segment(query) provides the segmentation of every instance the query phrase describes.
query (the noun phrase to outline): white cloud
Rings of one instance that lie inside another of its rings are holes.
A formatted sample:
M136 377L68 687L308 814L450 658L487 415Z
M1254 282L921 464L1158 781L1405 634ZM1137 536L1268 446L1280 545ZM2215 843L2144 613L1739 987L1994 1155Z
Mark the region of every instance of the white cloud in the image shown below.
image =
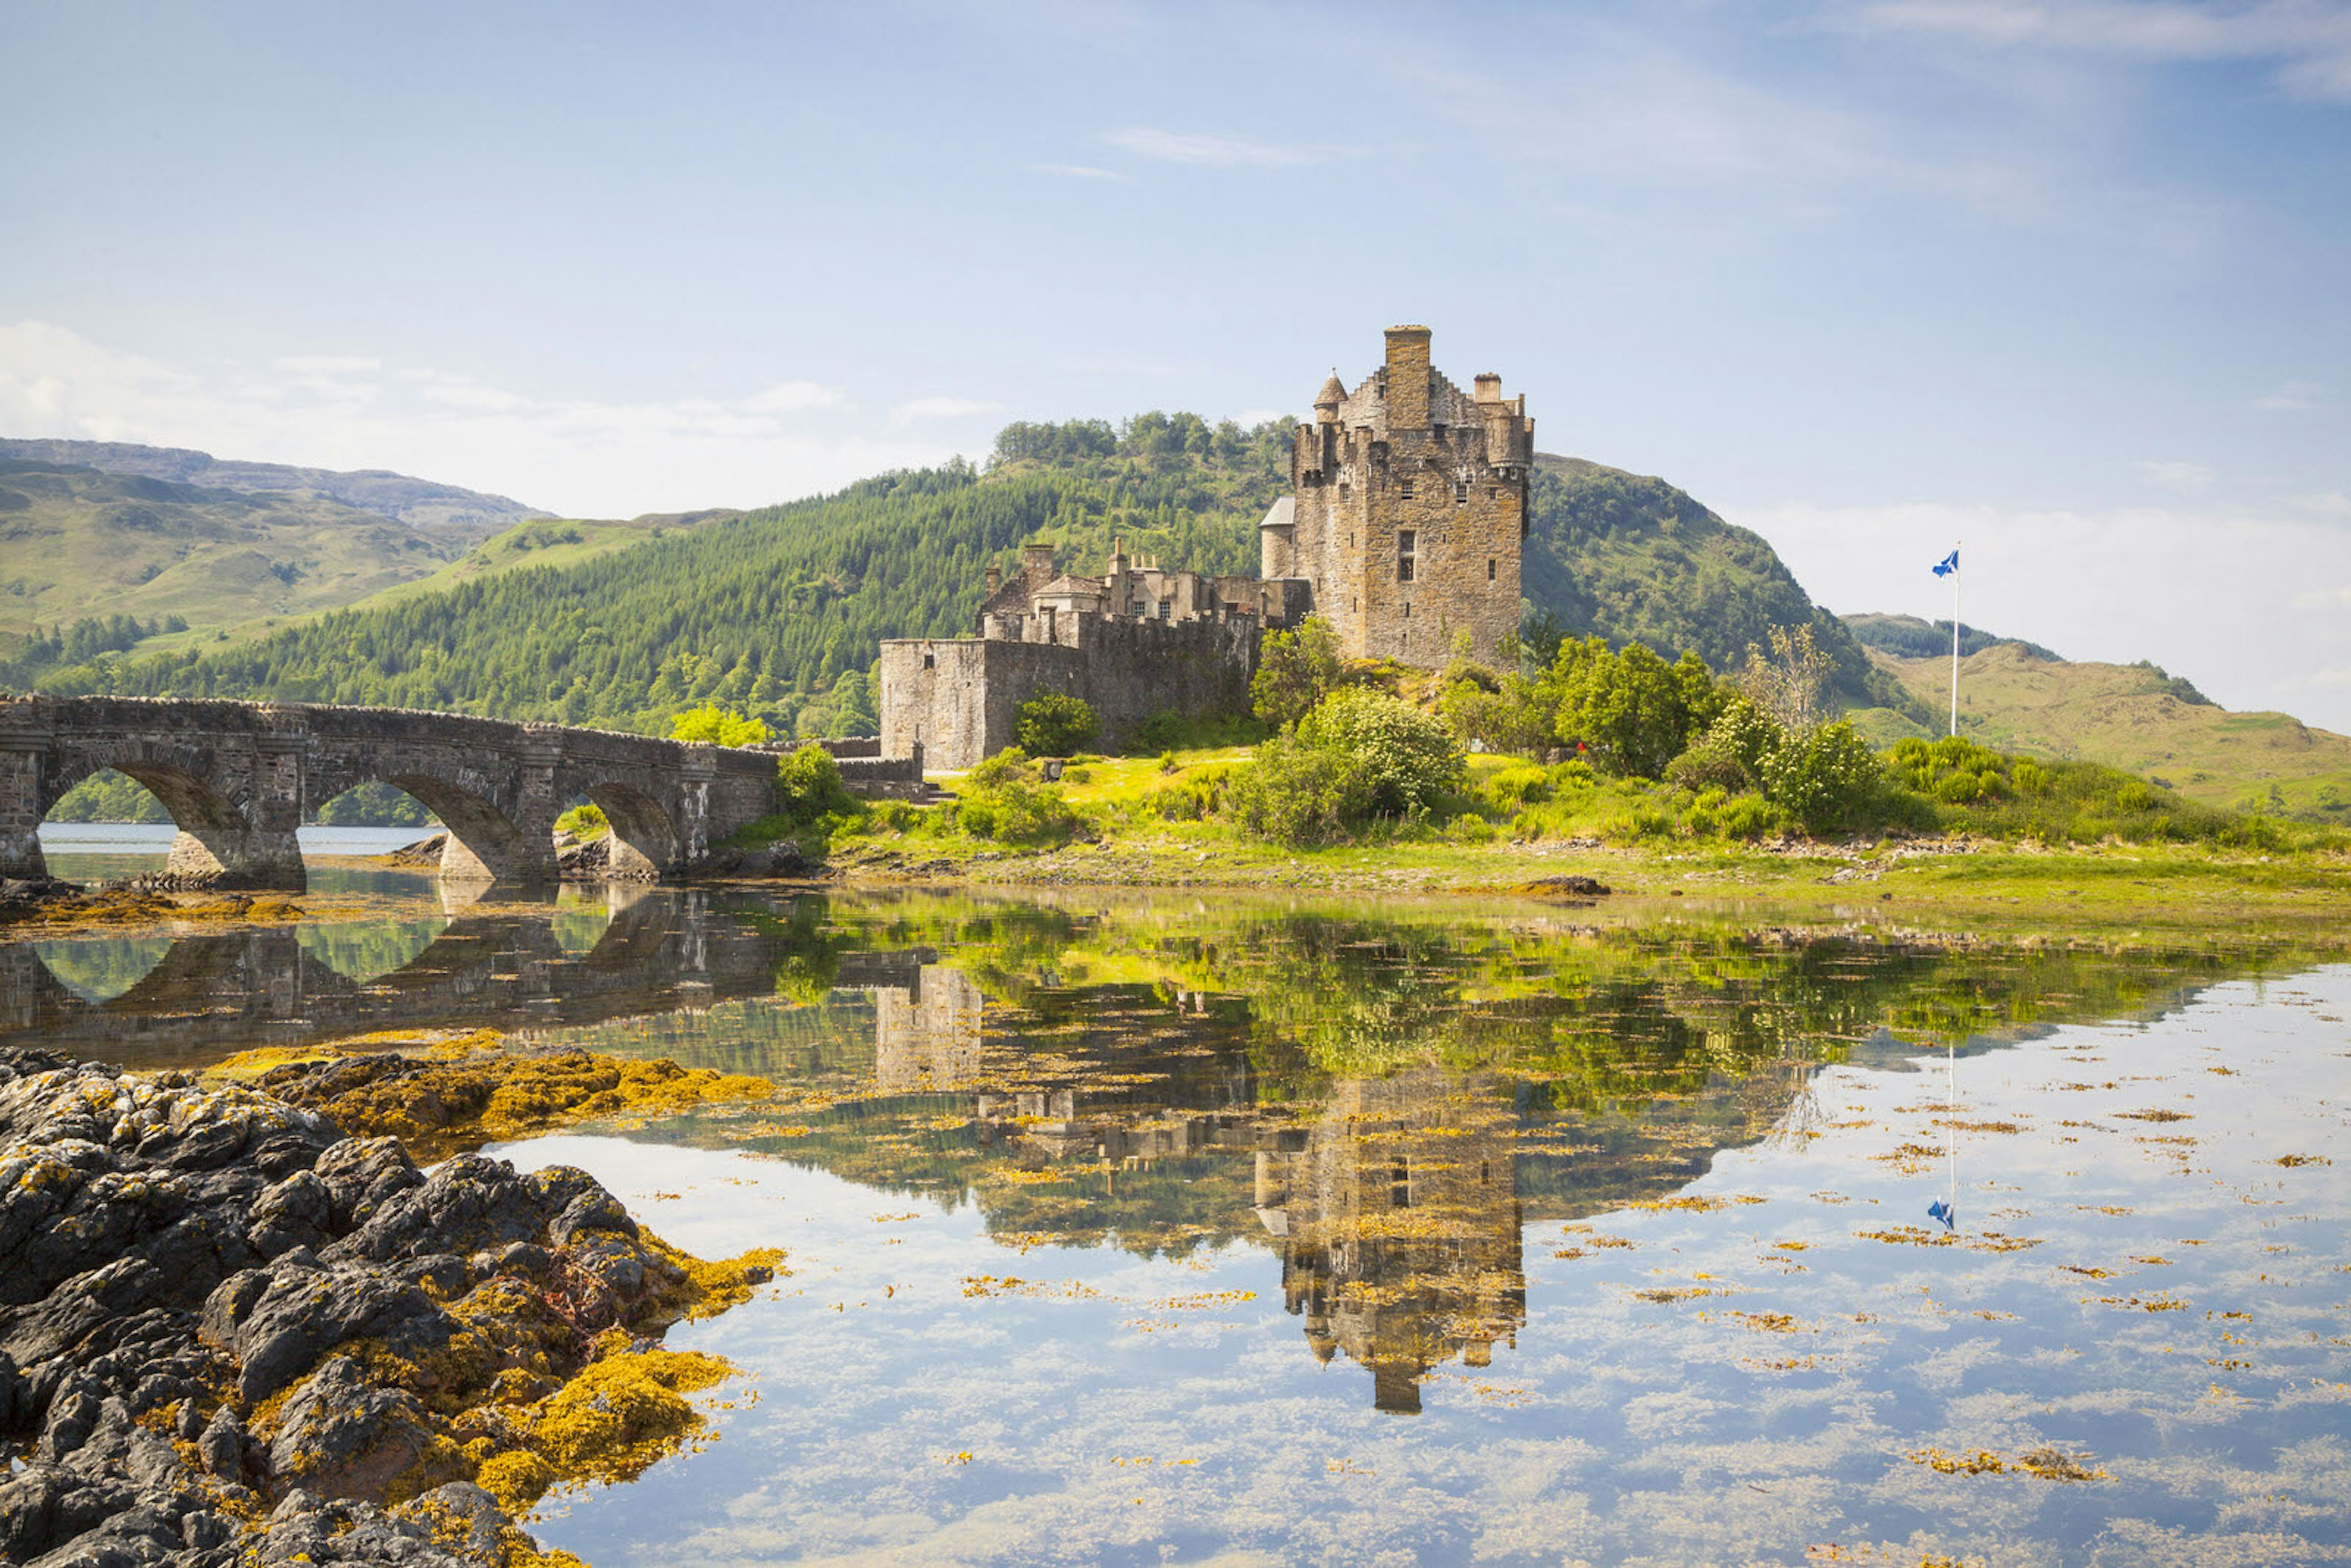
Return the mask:
M841 401L840 392L807 381L795 381L771 385L746 401L744 407L756 413L789 413L835 404Z
M2325 389L2318 383L2305 381L2292 381L2284 383L2272 392L2252 400L2252 407L2267 412L2301 412L2317 409L2325 405Z
M1133 154L1163 162L1213 167L1257 166L1289 167L1319 164L1361 155L1361 150L1323 143L1266 144L1217 135L1177 132L1137 126L1104 134L1103 141Z
M49 322L0 326L0 430L11 434L195 446L223 457L340 468L384 468L495 492L570 515L603 517L724 504L757 506L830 488L888 468L935 463L951 455L947 446L916 438L878 440L851 418L843 392L808 380L784 381L747 395L622 403L548 399L442 372L340 355L288 355L260 370L234 366L199 371L116 350Z
M2252 4L2190 4L2179 0L2126 3L2121 0L1891 0L1862 8L1864 24L1887 29L1929 33L1991 47L2031 48L2163 62L2265 61L2275 66L2281 85L2302 96L2351 100L2351 8L2333 0L2257 0Z
M1123 180L1124 176L1113 171L1092 165L1061 162L1043 162L1027 165L1031 172L1070 178L1113 181Z
M2351 734L2351 694L2315 680L2310 673L2351 663L2351 620L2335 599L2297 598L2310 582L2351 583L2351 528L2293 512L2268 513L2217 502L2092 510L2019 509L1919 503L1829 507L1801 504L1723 509L1725 516L1769 538L1814 599L1842 612L1882 611L1948 617L1951 586L1928 570L1958 540L1964 540L1961 614L1969 623L2049 645L2069 658L2125 663L2151 658L2231 708L2278 708L2330 729Z
M1237 423L1246 429L1269 423L1284 422L1295 417L1287 411L1280 409L1261 408L1244 411L1237 417Z
M2194 463L2176 461L2145 461L2135 465L2141 476L2149 483L2165 488L2181 491L2198 491L2207 488L2215 477L2215 471L2208 466Z
M893 409L891 416L893 421L901 423L921 420L968 417L999 411L1004 406L998 402L945 396L925 396L909 401Z
M304 376L347 376L381 370L381 361L370 357L330 355L298 355L280 357L271 362L278 369Z

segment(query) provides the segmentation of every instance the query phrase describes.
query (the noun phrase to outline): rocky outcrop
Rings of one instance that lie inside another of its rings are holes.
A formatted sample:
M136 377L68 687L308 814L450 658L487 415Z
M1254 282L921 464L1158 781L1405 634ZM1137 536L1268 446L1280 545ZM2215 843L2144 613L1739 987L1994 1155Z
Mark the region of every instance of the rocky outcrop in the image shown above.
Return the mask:
M202 1085L183 1073L141 1077L37 1052L0 1051L0 1442L30 1448L0 1488L0 1560L42 1566L271 1562L500 1564L525 1542L498 1498L472 1483L487 1464L528 1447L530 1407L600 1355L611 1355L692 1305L691 1261L643 1236L617 1201L584 1172L560 1168L523 1176L504 1162L460 1155L424 1174L392 1137L347 1138L328 1117L251 1089Z

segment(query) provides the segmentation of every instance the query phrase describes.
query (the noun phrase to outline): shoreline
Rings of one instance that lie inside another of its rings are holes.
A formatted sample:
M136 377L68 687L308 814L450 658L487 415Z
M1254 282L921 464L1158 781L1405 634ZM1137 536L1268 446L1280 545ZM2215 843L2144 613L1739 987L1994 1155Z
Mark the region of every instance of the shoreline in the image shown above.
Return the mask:
M736 1375L720 1358L662 1347L669 1325L734 1306L781 1269L778 1249L709 1263L662 1243L587 1173L559 1166L522 1176L509 1163L463 1151L492 1137L643 1103L732 1097L769 1087L670 1068L641 1092L586 1052L489 1053L469 1038L409 1041L423 1053L319 1051L261 1073L267 1088L223 1071L135 1073L43 1051L0 1049L0 1448L15 1462L0 1488L0 1559L189 1563L402 1562L427 1568L576 1568L577 1559L541 1550L521 1523L542 1494L565 1485L630 1479L705 1429L694 1396ZM465 1103L467 1073L477 1113L520 1079L503 1120L486 1114L421 1141L441 1162L422 1167L408 1147L417 1107Z

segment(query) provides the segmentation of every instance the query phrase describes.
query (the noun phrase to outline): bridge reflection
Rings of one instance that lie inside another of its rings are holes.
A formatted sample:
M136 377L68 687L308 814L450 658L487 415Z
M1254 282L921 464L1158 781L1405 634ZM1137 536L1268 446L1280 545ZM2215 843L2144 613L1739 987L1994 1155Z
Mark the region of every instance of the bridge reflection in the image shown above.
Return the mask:
M0 1045L40 1047L144 1069L200 1066L251 1047L303 1045L379 1030L486 1027L510 1030L557 1028L705 1006L719 1000L771 994L789 936L730 913L704 894L615 885L607 891L605 926L591 946L579 951L578 905L497 902L460 908L422 949L386 972L358 979L334 967L317 927L246 927L177 936L136 981L118 989L86 978L110 961L137 964L153 953L153 939L124 943L49 941L0 946Z

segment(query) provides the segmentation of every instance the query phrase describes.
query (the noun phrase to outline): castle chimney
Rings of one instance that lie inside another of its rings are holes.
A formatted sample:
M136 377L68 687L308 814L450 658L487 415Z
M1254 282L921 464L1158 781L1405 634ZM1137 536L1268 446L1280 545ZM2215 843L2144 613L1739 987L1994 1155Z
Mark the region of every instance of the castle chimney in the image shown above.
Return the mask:
M1493 372L1484 372L1475 377L1475 401L1481 404L1499 404L1502 401L1500 375Z
M1054 547L1048 543L1024 544L1022 550L1022 570L1024 574L1040 573L1050 578L1054 562Z
M1001 570L992 565L986 569L984 578L985 592L991 597L1001 588Z
M1385 332L1386 399L1387 421L1390 429L1424 429L1429 424L1430 329L1423 326L1405 325L1390 328Z

